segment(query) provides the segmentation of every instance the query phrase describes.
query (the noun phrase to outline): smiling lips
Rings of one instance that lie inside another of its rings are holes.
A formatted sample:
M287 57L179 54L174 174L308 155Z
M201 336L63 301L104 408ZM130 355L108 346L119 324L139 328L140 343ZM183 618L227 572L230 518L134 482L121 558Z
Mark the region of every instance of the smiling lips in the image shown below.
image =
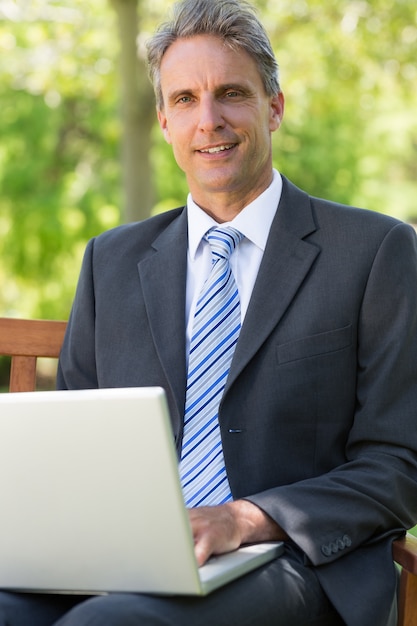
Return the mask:
M227 151L235 147L238 144L224 144L226 145L222 145L198 150L198 152L203 153L213 154L222 152Z

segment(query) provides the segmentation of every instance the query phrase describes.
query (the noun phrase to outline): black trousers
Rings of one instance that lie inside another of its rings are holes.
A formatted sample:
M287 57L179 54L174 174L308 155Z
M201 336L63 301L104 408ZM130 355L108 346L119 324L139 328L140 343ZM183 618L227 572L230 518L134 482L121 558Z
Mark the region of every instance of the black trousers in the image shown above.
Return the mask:
M291 545L283 556L228 585L204 598L177 596L156 596L141 594L124 594L118 593L95 597L39 594L23 594L0 592L0 626L246 626L343 626L343 622L329 603L318 582L313 569L305 566L301 555Z

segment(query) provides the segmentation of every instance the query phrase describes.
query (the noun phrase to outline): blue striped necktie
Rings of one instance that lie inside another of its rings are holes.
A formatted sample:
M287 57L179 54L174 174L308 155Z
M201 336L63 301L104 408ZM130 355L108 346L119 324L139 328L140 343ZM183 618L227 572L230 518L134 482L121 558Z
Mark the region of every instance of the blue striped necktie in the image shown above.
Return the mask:
M218 410L241 326L240 305L238 290L229 263L229 257L243 237L242 233L231 227L215 227L204 236L211 246L212 258L212 270L204 285L196 306L190 348L184 422L184 430L180 468L181 479L186 507L221 504L232 499L224 461L218 416Z

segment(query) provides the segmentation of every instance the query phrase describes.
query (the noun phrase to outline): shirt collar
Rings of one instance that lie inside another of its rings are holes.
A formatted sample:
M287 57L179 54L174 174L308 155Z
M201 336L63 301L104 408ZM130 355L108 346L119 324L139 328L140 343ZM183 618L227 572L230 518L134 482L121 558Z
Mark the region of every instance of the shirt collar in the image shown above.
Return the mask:
M264 251L269 234L270 228L279 203L282 191L282 180L280 175L274 168L273 173L273 179L269 187L252 202L243 209L229 224L238 230L255 245ZM195 203L189 193L187 200L188 238L188 246L191 259L195 258L201 240L210 228L220 225Z

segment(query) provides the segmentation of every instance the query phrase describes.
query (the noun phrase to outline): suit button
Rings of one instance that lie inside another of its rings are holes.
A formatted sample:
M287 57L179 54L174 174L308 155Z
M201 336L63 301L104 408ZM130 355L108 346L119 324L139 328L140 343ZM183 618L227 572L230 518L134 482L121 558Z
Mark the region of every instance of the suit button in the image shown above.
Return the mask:
M344 541L343 538L339 538L337 541L338 550L344 550L346 546Z
M324 555L324 556L328 557L331 556L332 552L330 545L326 545L326 544L322 546L321 550Z

